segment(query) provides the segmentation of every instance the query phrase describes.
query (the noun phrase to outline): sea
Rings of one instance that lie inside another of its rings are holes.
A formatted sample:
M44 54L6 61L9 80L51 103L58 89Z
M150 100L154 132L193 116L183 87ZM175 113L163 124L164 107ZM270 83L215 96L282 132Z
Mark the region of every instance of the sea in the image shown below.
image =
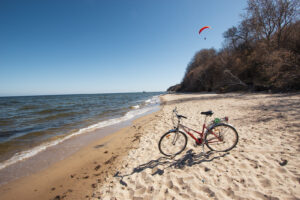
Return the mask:
M158 107L160 103L159 97L164 92L142 92L138 93L123 93L101 94L56 95L36 96L4 97L0 97L0 170L16 163L32 157L44 151L48 148L59 144L75 136L82 135L107 126L112 126L148 112Z

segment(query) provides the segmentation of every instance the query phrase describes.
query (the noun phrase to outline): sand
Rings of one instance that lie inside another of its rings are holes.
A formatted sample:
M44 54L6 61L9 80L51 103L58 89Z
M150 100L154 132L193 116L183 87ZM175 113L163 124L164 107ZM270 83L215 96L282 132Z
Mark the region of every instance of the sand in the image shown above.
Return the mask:
M143 117L136 120L128 127L94 142L67 158L52 165L46 169L29 176L27 176L0 187L0 199L39 199L136 199L278 199L300 199L300 172L299 168L300 134L300 94L174 94L162 96L163 104L158 112ZM226 153L209 152L209 148L205 147L205 155L199 146L194 146L195 142L190 137L185 151L173 158L164 157L158 150L158 142L163 133L172 128L171 115L175 105L179 113L188 117L182 123L198 130L204 119L200 112L210 110L215 112L212 118L228 116L230 122L237 130L239 134L239 142L236 148Z
M119 164L119 160L126 156L129 150L139 144L139 133L138 128L147 122L151 122L153 114L150 114L142 117L134 121L131 126L123 128L118 131L99 140L94 141L71 156L50 166L47 168L34 174L18 179L0 187L0 200L27 200L70 199L74 200L85 199L89 199L92 197L94 189L107 178L112 176Z
M132 199L136 200L145 199L231 199L300 199L300 155L300 93L296 94L171 94L162 96L164 103L160 111L152 115L140 126L132 125L138 130L135 134L139 141L137 145L131 148L126 155L120 158L117 165L109 176L95 188L91 199ZM163 133L172 128L171 115L175 105L179 113L188 117L183 124L199 130L204 119L200 112L210 110L215 111L213 117L229 116L229 123L235 127L239 134L239 142L235 149L225 153L210 152L206 146L204 154L190 137L185 151L173 158L164 157L158 150L158 142Z

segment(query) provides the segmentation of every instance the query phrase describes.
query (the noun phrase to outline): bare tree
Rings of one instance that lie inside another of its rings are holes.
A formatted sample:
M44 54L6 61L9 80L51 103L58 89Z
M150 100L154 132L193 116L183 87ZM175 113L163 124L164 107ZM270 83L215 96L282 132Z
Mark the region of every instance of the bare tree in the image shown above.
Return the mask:
M238 28L234 26L233 27L228 29L227 31L223 33L223 37L225 38L225 42L228 48L240 49L249 48L250 46L251 41L255 40L255 32L253 32L252 24L249 19L245 19L241 21L241 22L238 26Z
M250 22L253 29L256 33L257 39L266 39L268 45L270 45L272 35L276 35L277 41L277 46L279 49L283 31L287 26L296 21L299 16L299 0L248 0L247 14L244 18Z
M238 27L238 32L239 38L244 45L244 46L249 47L250 45L250 41L255 39L255 34L254 34L252 25L250 20L248 19L243 19Z
M237 42L239 37L238 34L238 30L234 25L233 27L228 29L227 31L223 33L223 37L225 38L226 46L227 44L229 48L233 48L236 49L237 47Z
M253 28L256 33L257 39L266 39L269 46L272 33L273 35L276 30L276 24L274 23L275 19L275 5L273 0L248 0L248 6L246 9L248 13L248 19L251 23Z
M276 2L275 13L274 22L273 22L275 25L277 33L277 47L279 48L280 46L282 34L284 30L285 29L292 23L299 19L299 0L277 0Z

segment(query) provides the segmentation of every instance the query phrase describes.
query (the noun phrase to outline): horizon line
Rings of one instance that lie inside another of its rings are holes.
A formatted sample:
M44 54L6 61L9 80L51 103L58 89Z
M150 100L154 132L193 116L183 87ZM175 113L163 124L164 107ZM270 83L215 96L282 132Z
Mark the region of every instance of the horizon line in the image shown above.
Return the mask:
M100 93L102 92L96 93L73 93L57 94L39 94L25 95L27 94L23 95L0 95L0 98L5 97L25 97L42 96L57 96L74 95L91 95L96 94L94 95L99 94L117 94L134 93L150 93L167 92L165 91L137 91L135 92L104 92Z

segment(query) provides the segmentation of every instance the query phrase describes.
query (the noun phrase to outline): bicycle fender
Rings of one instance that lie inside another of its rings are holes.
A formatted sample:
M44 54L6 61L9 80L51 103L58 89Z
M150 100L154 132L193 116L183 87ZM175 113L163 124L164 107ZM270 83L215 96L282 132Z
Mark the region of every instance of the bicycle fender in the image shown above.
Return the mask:
M205 132L205 136L209 130L212 129L217 126L222 125L228 125L235 129L234 126L228 123L218 123L214 124L209 127L208 128Z
M206 131L205 130L205 134L206 136L207 132L217 126L222 125L226 125L224 124L228 125L232 126L232 125L225 123L218 123L214 124L208 127Z

